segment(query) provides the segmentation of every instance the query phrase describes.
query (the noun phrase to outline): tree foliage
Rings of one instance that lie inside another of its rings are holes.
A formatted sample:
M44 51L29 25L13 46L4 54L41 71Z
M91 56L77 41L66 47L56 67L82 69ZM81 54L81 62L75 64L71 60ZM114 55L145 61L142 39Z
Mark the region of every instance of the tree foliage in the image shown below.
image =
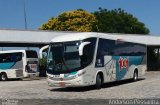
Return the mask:
M40 28L40 29L45 30L49 30L64 31L73 31L84 32L82 31L86 32L95 31L94 28L95 30L94 26L95 26L94 24L96 23L96 19L94 15L85 11L81 9L80 9L73 11L65 12L61 14L57 17L49 19L47 23L43 24Z
M121 9L108 10L106 9L99 8L99 10L92 13L87 12L81 9L76 10L67 12L65 12L54 18L54 17L48 20L48 22L44 24L39 28L42 30L46 30L65 31L70 31L87 32L91 32L89 31L96 32L114 33L118 33L137 34L149 34L149 29L145 27L145 24L141 22L135 17L133 15L128 13Z
M99 8L99 11L97 11L93 13L96 17L97 21L98 19L98 25L97 23L98 29L99 32L116 33L121 33L138 34L147 34L149 33L149 29L146 28L144 24L144 23L138 21L138 19L131 14L128 13L121 9L110 10Z

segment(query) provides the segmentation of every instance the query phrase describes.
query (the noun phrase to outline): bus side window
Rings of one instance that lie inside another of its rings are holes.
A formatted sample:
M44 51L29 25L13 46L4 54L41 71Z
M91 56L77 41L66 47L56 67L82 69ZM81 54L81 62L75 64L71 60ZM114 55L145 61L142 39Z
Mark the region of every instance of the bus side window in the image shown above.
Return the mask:
M85 46L83 50L84 54L81 58L82 59L82 63L84 63L85 65L86 66L90 64L91 63L92 63L94 56L95 49L97 38L87 38L89 39L87 39L83 40L87 42L91 42L91 43ZM84 64L82 64L82 65L83 65Z
M101 39L99 39L98 47L97 52L96 60L95 67L104 67L104 56L105 52L103 48L103 44Z
M11 56L8 54L6 54L6 57L5 61L7 62L11 62Z
M86 45L83 50L83 52L84 52L82 57L81 58L83 62L82 61L83 64L81 65L85 66L91 63L92 59L92 55L90 50L89 50L91 46L92 45Z
M16 62L16 56L17 55L13 54L11 56L12 61L15 62Z
M22 61L22 53L13 53L11 56L11 61L16 62L20 61L21 59Z
M0 55L0 63L2 63L3 59L2 55Z
M104 67L104 56L112 56L114 53L115 46L115 42L113 40L103 39L100 38L99 40L97 54L95 67Z

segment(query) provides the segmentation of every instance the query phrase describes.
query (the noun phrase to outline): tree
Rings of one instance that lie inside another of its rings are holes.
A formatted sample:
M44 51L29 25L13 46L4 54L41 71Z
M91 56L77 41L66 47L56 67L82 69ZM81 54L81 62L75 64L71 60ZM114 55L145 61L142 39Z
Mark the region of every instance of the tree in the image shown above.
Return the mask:
M72 31L85 32L96 31L95 29L96 19L94 15L85 11L81 9L76 10L67 12L65 12L61 14L57 17L49 19L47 23L43 24L40 28L42 30L49 30L64 31Z
M47 58L48 57L44 56L43 57L39 59L39 68L40 74L38 75L42 76L46 76L46 72L47 62Z
M108 10L106 9L99 8L99 11L96 11L92 13L92 14L81 9L76 10L62 13L57 17L49 19L47 23L43 24L40 28L42 30L46 30L65 31L70 31L87 32L91 32L89 31L96 32L114 33L118 33L137 34L149 34L149 29L145 27L145 24L139 21L138 20L137 18L121 9Z
M98 29L99 32L116 33L120 33L137 34L147 34L149 33L149 29L146 28L144 24L144 23L138 21L138 19L131 14L128 13L123 10L119 9L110 10L99 8L99 11L94 12L93 14L95 15L97 20L98 20L98 25L97 23Z

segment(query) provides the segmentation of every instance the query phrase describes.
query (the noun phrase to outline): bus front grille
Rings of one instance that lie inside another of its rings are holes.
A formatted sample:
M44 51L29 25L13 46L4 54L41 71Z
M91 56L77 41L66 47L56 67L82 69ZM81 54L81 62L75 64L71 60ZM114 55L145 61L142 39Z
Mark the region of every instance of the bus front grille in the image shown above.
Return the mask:
M55 81L63 81L61 80L65 81L75 79L75 77L73 75L72 77L64 78L55 78L51 77L50 79L54 80Z

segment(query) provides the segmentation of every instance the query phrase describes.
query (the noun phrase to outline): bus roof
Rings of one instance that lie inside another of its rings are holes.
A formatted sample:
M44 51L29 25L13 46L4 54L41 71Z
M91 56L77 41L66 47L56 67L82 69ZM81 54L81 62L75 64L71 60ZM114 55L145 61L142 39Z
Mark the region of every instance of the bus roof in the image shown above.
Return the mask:
M83 32L79 33L73 33L71 34L58 36L52 39L51 42L65 42L70 41L81 40L93 37L108 39L113 40L117 40L129 42L138 43L146 45L160 45L160 37L156 36L145 35L133 34L118 34L104 33L88 32Z
M92 32L83 32L81 33L74 33L66 35L56 36L58 37L53 38L51 42L64 42L77 40L81 40L92 37L97 37L97 34L96 34Z

